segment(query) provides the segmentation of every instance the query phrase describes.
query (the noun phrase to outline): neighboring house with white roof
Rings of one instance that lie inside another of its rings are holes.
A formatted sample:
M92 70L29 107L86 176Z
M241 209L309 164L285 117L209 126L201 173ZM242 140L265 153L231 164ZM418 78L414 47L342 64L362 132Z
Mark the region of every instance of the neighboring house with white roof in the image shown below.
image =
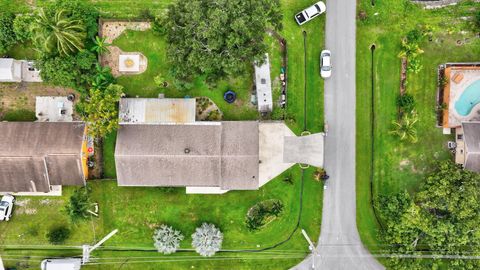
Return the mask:
M16 60L12 58L0 58L0 82L42 82L39 70L36 69L32 61L22 60Z
M21 82L22 80L22 63L21 61L10 58L0 58L0 82Z
M272 91L270 71L270 66L268 54L265 54L265 61L261 66L254 64L255 72L255 80L257 100L258 110L263 113L270 112L273 110Z

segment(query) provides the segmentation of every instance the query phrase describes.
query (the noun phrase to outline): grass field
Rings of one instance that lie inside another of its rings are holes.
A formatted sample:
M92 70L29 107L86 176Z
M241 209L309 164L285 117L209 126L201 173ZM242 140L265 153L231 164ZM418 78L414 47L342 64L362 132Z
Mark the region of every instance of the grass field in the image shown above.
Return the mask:
M118 228L120 232L110 240L106 246L120 248L153 248L152 236L154 228L163 223L169 224L182 231L185 237L180 248L190 249L191 235L202 222L211 222L217 225L224 234L223 250L256 249L270 246L285 239L294 229L300 209L299 199L301 186L300 176L301 172L297 166L284 174L291 174L294 180L293 186L279 179L273 181L257 191L236 191L221 195L185 195L185 189L137 188L118 187L115 181L102 180L88 182L92 189L92 200L100 204L100 217L71 224L63 209L74 188L65 188L63 197L37 197L19 198L20 206L16 208L14 216L10 222L0 224L0 246L39 245L43 247L53 248L46 239L46 234L51 227L64 224L71 228L73 234L64 246L78 246L85 243L93 243L112 230ZM303 200L303 212L300 227L306 230L314 240L318 238L319 230L323 184L312 179L313 168L306 172ZM285 203L285 209L281 216L259 231L251 232L247 230L244 221L247 210L257 202L278 197ZM290 265L305 255L308 249L301 234L298 230L291 240L274 250L282 254L285 249L299 257L289 261ZM172 256L161 256L151 252L142 255L153 256L157 259L172 259L178 256L191 256L201 259L192 252ZM95 256L108 257L108 253L100 252ZM245 255L235 253L229 256L245 257ZM9 250L6 257L19 251ZM175 264L172 269L182 269ZM91 269L105 269L100 267L92 267ZM274 263L269 269L276 269ZM195 265L203 263L198 261Z
M120 232L109 241L107 246L133 248L152 248L151 236L155 226L162 223L168 223L180 229L186 235L181 248L190 249L190 236L196 227L204 221L212 222L219 226L225 236L223 249L257 249L269 246L286 239L295 227L300 209L300 169L296 166L287 173L293 174L294 186L286 183L279 177L257 191L238 191L220 195L186 195L184 189L176 189L170 192L157 188L118 188L115 181L92 181L88 183L93 189L92 199L100 204L100 218L72 225L63 210L73 188L66 188L61 198L25 197L27 206L17 208L15 216L8 224L0 224L0 246L5 249L7 245L38 245L42 249L55 247L48 244L45 234L53 225L66 224L72 229L72 235L65 245L72 246L94 242L113 229L118 228ZM324 40L324 17L319 18L299 28L293 20L294 13L309 5L311 1L282 0L284 27L280 34L288 41L288 115L290 119L287 123L298 135L304 128L304 121L308 130L316 132L323 130L323 83L319 75L319 56ZM244 269L288 269L303 259L308 254L307 243L298 229L290 240L271 251L259 253L222 252L212 258L202 258L195 253L188 251L164 257L155 252L112 252L104 249L92 254L100 264L89 265L85 269L171 269L197 268L202 269L223 269L227 268ZM125 86L127 94L131 96L154 97L161 92L173 97L204 95L214 100L224 113L227 120L258 119L255 107L248 105L252 79L252 71L236 78L220 82L214 91L207 89L200 78L195 81L195 86L188 94L173 89L159 89L153 85L153 78L160 73L165 77L168 66L165 57L165 42L150 32L128 32L114 42L124 50L141 51L148 57L151 66L144 75L119 78L119 83ZM321 220L323 185L312 179L313 169L306 170L302 217L298 228L304 228L312 239L318 239ZM127 18L136 17L148 7L152 13L162 13L170 1L117 1L97 0L92 2L107 17ZM245 212L257 202L269 198L279 198L284 202L285 208L283 215L258 232L247 231L244 222ZM22 251L11 246L0 252L8 266L15 266L19 269L36 269L40 260L45 257L78 255L80 251L71 249ZM115 133L104 139L105 178L115 178L114 149ZM270 45L271 69L273 76L278 76L280 71L279 47L274 38L267 37L266 42ZM0 0L0 8L18 12L30 10L26 0ZM241 101L239 105L228 105L222 100L223 91L231 87L238 92ZM302 30L307 32L307 62L304 61L304 47ZM26 51L20 48L11 52L19 56ZM36 4L41 7L48 0L37 0ZM304 95L304 81L307 77L307 96ZM152 259L152 263L134 262ZM306 116L303 109L306 101L307 107ZM306 75L303 66L308 66ZM147 257L129 259L125 257ZM279 93L274 91L274 96L278 97Z
M438 65L445 62L466 61L477 61L480 54L480 40L474 37L476 32L472 31L471 19L460 18L472 16L476 5L467 1L456 6L435 10L424 10L406 1L391 1L378 1L373 8L370 1L362 1L359 8L367 13L368 19L358 22L357 35L357 210L357 221L361 238L373 253L381 249L378 233L380 228L376 221L371 205L370 179L373 177L374 198L380 194L388 195L404 190L415 192L427 173L432 170L434 161L452 158L446 148L446 141L452 138L442 134L442 130L435 127L436 121L436 74ZM391 123L397 116L396 98L399 94L400 80L400 60L397 56L400 51L400 41L402 36L420 24L432 25L434 33L432 41L425 40L420 47L426 52L420 57L424 68L417 74L408 74L407 92L415 97L417 110L420 120L417 126L419 142L415 144L401 142L388 133L391 128ZM375 80L374 98L372 99L372 62L370 46L376 44L373 75ZM371 133L372 119L372 100L374 103L374 134ZM468 39L466 44L460 46L456 45L456 41ZM374 153L373 176L371 171L372 163L372 137ZM463 35L460 31L466 31Z

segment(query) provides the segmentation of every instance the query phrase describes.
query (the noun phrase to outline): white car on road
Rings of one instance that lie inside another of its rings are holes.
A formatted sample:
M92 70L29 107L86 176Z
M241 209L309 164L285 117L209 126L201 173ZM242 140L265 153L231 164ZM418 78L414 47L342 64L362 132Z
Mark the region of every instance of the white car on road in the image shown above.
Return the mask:
M326 6L321 0L313 5L307 8L295 15L295 19L299 25L301 25L305 23L318 16L326 11Z
M331 52L328 50L324 50L321 52L320 59L320 69L321 77L324 78L329 78L331 75L331 69L332 71L331 62Z
M10 218L12 214L13 206L15 199L12 195L4 195L1 200L0 203L0 221L8 221Z

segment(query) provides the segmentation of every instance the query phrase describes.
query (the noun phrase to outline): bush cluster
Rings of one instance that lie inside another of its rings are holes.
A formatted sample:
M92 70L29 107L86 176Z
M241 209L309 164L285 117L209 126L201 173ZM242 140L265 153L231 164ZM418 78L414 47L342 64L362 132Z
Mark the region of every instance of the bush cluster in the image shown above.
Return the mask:
M246 225L248 229L252 231L258 229L263 226L266 222L268 218L274 217L278 217L283 211L284 207L282 201L275 199L270 200L262 201L250 208L246 216Z

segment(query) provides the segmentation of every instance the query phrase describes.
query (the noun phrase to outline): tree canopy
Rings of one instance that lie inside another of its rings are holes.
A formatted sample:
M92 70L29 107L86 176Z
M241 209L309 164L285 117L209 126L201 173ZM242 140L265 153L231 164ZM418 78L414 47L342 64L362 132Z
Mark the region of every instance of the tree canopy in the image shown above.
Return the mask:
M419 192L412 196L405 192L390 196L381 197L378 205L383 205L379 208L382 220L385 224L382 236L390 250L395 253L416 255L420 254L480 256L480 232L477 227L480 222L479 185L480 175L461 169L450 161L439 163L439 169L427 177ZM461 260L457 259L440 261L401 259L395 258L388 260L393 269L436 269L439 265L447 263L447 269L478 269L480 265L479 260Z
M219 0L215 1L205 0L194 0L190 1L177 1L176 4L170 6L166 17L163 21L168 42L168 55L171 62L172 71L176 78L187 79L200 74L207 74L211 80L245 71L246 65L256 60L262 61L267 48L264 43L265 31L268 26L277 29L281 28L281 20L280 5L279 0L252 0L248 1L238 0Z
M88 123L88 134L94 137L103 137L118 128L118 110L117 103L123 93L123 87L115 84L111 84L104 89L94 88L90 89L88 97L83 100L77 105L77 109L81 114L84 121Z

